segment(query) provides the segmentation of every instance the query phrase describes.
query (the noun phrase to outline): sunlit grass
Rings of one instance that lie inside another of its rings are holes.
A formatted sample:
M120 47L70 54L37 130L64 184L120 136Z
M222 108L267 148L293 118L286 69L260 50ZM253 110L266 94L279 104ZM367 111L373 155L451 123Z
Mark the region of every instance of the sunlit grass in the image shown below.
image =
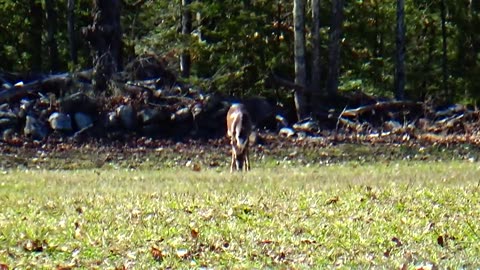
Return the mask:
M16 269L51 269L59 266L106 269L122 268L135 269L168 268L180 269L205 267L217 269L288 268L306 269L336 266L350 268L398 268L405 265L411 268L422 266L435 265L441 268L474 268L480 266L480 226L479 163L459 162L401 162L362 164L350 163L328 166L256 168L249 173L231 175L225 170L204 169L197 173L188 168L149 170L104 169L65 171L6 171L0 178L0 262Z

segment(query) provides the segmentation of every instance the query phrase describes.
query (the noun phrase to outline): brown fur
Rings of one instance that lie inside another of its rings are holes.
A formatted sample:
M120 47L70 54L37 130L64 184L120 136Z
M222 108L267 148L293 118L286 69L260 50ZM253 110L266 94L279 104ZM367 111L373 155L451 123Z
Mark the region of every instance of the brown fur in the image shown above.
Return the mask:
M232 147L232 154L231 167L229 171L240 170L250 171L249 151L249 137L252 130L252 124L248 112L243 104L233 104L230 108L227 114L227 134L230 139L230 143Z

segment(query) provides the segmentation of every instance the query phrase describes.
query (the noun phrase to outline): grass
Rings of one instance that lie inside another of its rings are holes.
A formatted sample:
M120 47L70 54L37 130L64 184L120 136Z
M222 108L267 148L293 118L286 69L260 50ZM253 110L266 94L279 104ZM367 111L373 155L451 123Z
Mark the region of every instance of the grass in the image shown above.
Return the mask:
M425 162L401 161L360 164L353 162L324 166L313 165L308 167L268 166L253 169L250 173L229 175L226 169L207 169L197 172L185 167L167 168L159 170L145 169L37 170L6 170L0 177L0 262L14 269L228 269L291 268L295 269L328 268L397 268L413 269L432 266L442 269L480 268L480 221L479 163L463 161Z

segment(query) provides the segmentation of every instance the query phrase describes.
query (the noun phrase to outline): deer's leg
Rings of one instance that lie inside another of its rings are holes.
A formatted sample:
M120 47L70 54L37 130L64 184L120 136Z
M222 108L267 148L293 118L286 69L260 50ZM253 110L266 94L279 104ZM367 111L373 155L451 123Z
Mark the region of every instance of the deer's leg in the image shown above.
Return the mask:
M232 152L231 161L230 171L232 174L234 169L235 163L235 159L236 159L233 147L232 148Z
M245 149L245 154L244 158L245 166L244 164L245 168L245 171L249 171L250 169L249 154L249 148L247 144L247 147Z

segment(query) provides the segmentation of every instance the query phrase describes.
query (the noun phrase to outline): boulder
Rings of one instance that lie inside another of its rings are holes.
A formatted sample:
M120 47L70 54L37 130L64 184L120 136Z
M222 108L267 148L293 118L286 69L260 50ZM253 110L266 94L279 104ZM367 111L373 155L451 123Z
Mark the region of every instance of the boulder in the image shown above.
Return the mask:
M90 127L93 125L93 121L91 117L87 114L80 112L78 112L74 114L74 118L76 126L77 126L78 130L82 130L86 128Z
M8 112L0 111L0 130L1 130L14 127L15 126L18 124L18 117L12 112Z
M48 134L45 124L38 120L34 117L29 115L26 116L26 121L24 129L24 135L32 138L41 140L45 138Z
M109 112L101 119L105 120L101 122L103 122L103 126L107 128L118 128L116 127L120 126L120 122L117 112Z
M15 130L11 128L8 128L6 129L1 132L2 136L3 137L1 137L3 141L7 142L12 140L12 139L15 135Z
M157 108L146 108L142 110L138 113L138 117L143 125L147 125L154 124L162 123L170 120L171 118L171 113L164 107L159 107Z
M189 108L184 108L177 110L172 116L171 120L177 123L180 123L185 122L189 120L192 120L193 116L192 113Z
M62 113L57 112L53 112L55 113L51 114L48 120L52 129L58 131L72 131L72 123L70 115Z
M128 130L134 130L137 126L137 118L136 114L132 105L121 105L116 109L116 113L123 127L127 129Z
M97 112L97 108L98 106L96 100L81 92L76 93L64 98L59 101L59 107L60 111L64 113L73 114L77 112L81 112L89 114L93 114Z
M279 129L279 135L285 137L289 138L290 137L294 136L295 135L295 131L293 129L286 127Z
M320 131L319 125L317 121L316 121L311 118L307 118L298 122L293 125L293 129L297 132L317 133L318 132Z

